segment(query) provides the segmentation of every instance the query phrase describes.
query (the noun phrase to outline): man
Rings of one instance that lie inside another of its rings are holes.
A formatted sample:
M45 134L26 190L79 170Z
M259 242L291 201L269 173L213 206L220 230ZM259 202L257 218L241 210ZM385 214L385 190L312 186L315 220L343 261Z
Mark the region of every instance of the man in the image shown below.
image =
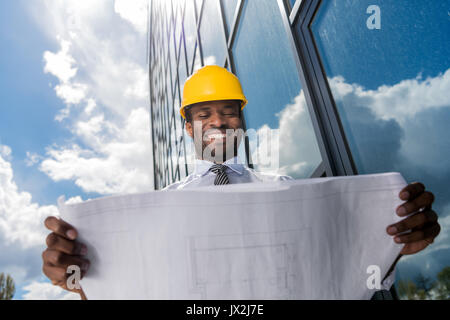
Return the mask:
M265 181L289 180L291 177L259 173L237 162L237 151L242 135L236 132L242 131L242 110L247 102L237 77L223 68L216 66L208 66L199 70L187 80L183 90L183 98L180 113L186 120L186 132L194 141L196 160L194 172L183 180L168 186L163 190L194 188L200 186ZM397 214L402 217L416 213L395 224L387 227L386 232L393 237L393 241L405 244L399 256L414 254L424 249L433 242L440 231L436 213L431 209L435 196L426 190L422 183L412 183L399 192L400 200L407 201L396 209ZM48 247L43 253L43 271L53 283L67 289L67 266L78 265L82 271L81 276L85 275L89 267L89 261L83 258L88 249L76 240L78 234L75 229L64 221L55 217L48 217L45 221L46 227L52 231L47 238ZM393 283L393 273L382 284L388 287ZM81 296L85 298L82 290L76 290ZM405 234L399 234L409 230L412 232Z

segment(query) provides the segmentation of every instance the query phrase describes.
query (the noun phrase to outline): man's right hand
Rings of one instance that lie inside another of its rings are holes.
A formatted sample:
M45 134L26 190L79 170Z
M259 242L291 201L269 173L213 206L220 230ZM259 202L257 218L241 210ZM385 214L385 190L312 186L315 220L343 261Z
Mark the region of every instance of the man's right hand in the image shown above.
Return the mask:
M67 268L71 265L77 265L81 271L81 278L84 276L89 267L89 261L83 257L87 252L87 247L76 240L78 233L76 229L63 220L56 217L51 216L46 218L45 225L48 229L52 231L46 238L47 248L42 254L43 262L43 273L51 280L53 284L61 287L66 290L78 293L84 298L84 294L81 289L69 289L67 286L67 278L71 275L67 272Z

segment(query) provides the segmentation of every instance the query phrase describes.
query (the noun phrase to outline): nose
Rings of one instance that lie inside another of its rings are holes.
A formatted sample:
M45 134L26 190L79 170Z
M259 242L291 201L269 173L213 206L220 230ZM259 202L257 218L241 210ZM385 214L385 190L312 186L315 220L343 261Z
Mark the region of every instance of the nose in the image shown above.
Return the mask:
M208 123L208 127L211 128L221 128L225 125L226 121L226 120L220 113L214 112L210 117Z

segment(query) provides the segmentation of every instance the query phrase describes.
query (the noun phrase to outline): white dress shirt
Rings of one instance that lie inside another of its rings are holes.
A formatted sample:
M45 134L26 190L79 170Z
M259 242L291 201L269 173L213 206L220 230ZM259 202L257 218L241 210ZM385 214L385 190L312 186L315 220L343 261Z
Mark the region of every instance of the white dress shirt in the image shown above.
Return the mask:
M223 163L227 168L226 173L228 176L230 184L257 182L280 181L293 180L291 176L273 174L258 172L238 162L238 157L230 159ZM216 176L213 172L209 171L213 163L209 161L196 159L195 164L194 172L186 177L185 179L174 183L161 190L174 190L214 185L214 181ZM389 290L395 280L395 269L381 284L381 290Z
M226 166L226 173L229 179L230 184L257 182L279 181L292 180L293 178L284 175L280 175L258 172L238 162L238 157L233 157L222 164ZM216 176L213 172L209 171L213 163L209 161L196 159L195 164L194 172L186 177L184 180L174 183L164 188L163 190L169 190L190 188L213 185Z

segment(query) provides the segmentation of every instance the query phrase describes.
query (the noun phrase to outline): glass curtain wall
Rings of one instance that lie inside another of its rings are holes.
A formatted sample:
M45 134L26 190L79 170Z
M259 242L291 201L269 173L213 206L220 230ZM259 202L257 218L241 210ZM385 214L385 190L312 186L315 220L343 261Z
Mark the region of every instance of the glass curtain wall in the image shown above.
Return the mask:
M436 196L435 210L440 215L441 235L431 248L399 262L397 279L421 276L434 280L442 267L450 265L448 230L450 226L450 190L447 186L450 176L450 36L449 30L450 0L431 1L415 0L405 2L391 0L151 0L149 54L152 136L153 140L155 189L160 189L191 173L192 143L184 131L184 122L178 112L183 86L187 78L200 67L211 64L224 66L239 77L249 102L244 111L245 127L250 132L244 152L246 161L257 170L274 172L300 178L400 171L409 182L422 181ZM260 138L272 134L277 143L270 148L278 157L277 167L268 167L259 159Z
M154 182L157 190L183 178L192 170L193 151L191 138L184 132L184 122L178 112L184 83L193 72L206 65L219 65L227 68L239 77L249 102L244 111L244 119L247 137L239 153L242 161L260 171L289 175L298 178L304 178L323 175L322 156L301 83L291 34L285 28L283 21L287 16L292 4L286 0L281 8L276 0L195 0L152 0L150 6L150 31L149 54L152 134L154 150Z

